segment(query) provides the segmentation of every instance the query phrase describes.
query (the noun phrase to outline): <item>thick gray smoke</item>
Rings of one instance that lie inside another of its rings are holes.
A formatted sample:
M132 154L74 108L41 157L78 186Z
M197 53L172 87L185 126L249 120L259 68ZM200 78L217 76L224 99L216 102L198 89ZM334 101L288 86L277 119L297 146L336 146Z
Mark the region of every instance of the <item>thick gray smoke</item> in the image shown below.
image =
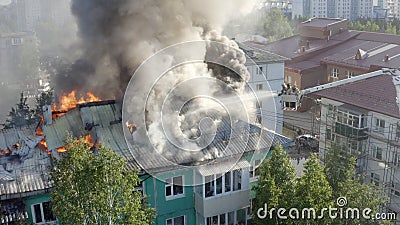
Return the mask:
M225 0L221 1L207 0L200 1L196 0L170 0L166 1L152 0L117 0L113 1L107 0L72 0L72 12L76 17L82 42L83 57L74 64L69 71L65 71L58 78L56 82L58 91L67 92L75 89L82 93L89 91L106 98L121 97L130 78L135 69L148 57L157 51L167 46L185 41L204 39L211 35L210 39L224 39L218 36L221 32L224 25L236 16L246 13L252 9L254 2L246 0Z
M183 106L186 100L197 94L206 94L215 97L227 96L243 92L249 76L245 66L245 54L232 48L238 49L236 43L221 35L223 26L236 16L249 12L253 6L253 2L246 0L167 0L72 0L72 11L77 20L84 54L81 60L77 61L66 76L59 76L58 88L65 92L75 89L82 93L89 91L104 98L118 98L122 96L133 73L146 59L165 47L184 42L198 40L214 41L225 44L221 46L208 44L197 49L190 49L197 54L202 55L202 59L217 59L218 63L228 65L229 69L210 63L202 62L180 66L167 72L155 85L151 86L160 74L152 71L157 67L170 68L171 63L177 60L175 52L164 56L163 60L158 61L146 71L132 80L139 88L129 97L131 101L127 110L130 118L138 125L137 130L133 135L137 145L148 136L157 152L174 161L177 153L168 148L170 141L186 150L198 150L208 145L209 139L200 138L202 133L212 133L222 120L238 120L246 118L246 113L242 110L227 112L224 107L206 99L195 99L183 108L174 108L174 105ZM212 150L208 152L180 152L180 156L188 160L200 160L213 158L221 154ZM184 81L199 78L215 78L222 82L211 84L203 79L194 85L181 85ZM145 124L141 124L143 110L141 102L145 102L146 120ZM171 94L171 87L179 87L175 91ZM211 119L203 120L206 116Z

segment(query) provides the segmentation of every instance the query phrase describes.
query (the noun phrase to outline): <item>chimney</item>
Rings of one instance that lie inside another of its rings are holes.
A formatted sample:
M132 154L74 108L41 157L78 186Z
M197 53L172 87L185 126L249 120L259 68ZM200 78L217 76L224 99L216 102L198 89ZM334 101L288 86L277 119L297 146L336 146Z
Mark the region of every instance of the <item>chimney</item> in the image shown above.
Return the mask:
M385 55L384 60L384 62L388 62L389 60L389 55Z
M306 49L306 47L305 46L301 46L300 51L300 53L304 53Z
M306 49L310 49L310 42L311 41L307 40L306 45Z
M47 125L52 124L52 109L51 105L45 105L44 104L43 109L44 125Z

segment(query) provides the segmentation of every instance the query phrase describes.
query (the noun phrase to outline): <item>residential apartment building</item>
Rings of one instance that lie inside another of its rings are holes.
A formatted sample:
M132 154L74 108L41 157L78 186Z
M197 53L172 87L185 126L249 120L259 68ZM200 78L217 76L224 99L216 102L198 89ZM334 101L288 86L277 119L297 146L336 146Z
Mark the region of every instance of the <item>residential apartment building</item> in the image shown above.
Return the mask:
M85 137L90 135L93 143L100 143L127 159L129 169L139 169L142 183L137 189L142 191L151 207L155 208L157 216L154 221L156 225L190 225L194 224L203 225L226 224L233 225L237 224L246 225L251 218L251 198L255 197L250 188L256 184L258 175L257 166L267 155L272 145L281 144L285 147L293 141L255 125L250 125L239 121L232 126L238 127L239 132L227 139L232 128L226 124L220 126L214 140L207 148L220 151L226 156L217 157L211 161L205 161L203 165L196 165L200 162L186 161L179 153L174 156L174 162L170 162L158 154L154 155L150 149L146 149L134 143L131 147L137 150L131 151L125 139L121 116L121 104L114 101L104 101L102 102L82 104L66 113L52 112L50 106L45 110L44 119L38 127L42 128L47 146L45 151L51 152L52 157L59 158L65 154L62 148L69 133L76 137ZM38 196L38 198L31 201L25 201L28 214L34 209L44 209L47 201L46 196ZM244 136L249 137L248 142L243 141ZM228 147L228 142L233 147ZM140 164L136 159L140 159ZM40 224L37 220L35 224Z
M293 0L293 12L292 17L298 16L312 18L312 17L327 18L342 18L347 19L354 20L358 18L372 18L373 12L373 0L310 0Z
M399 212L400 208L400 129L400 111L398 99L400 96L400 84L398 80L400 73L396 71L397 77L385 74L345 84L317 92L317 94L321 99L320 145L320 155L323 162L328 149L334 144L339 145L342 150L351 154L357 158L357 168L358 172L365 175L365 182L382 186L388 199L388 211Z
M400 2L397 0L378 0L375 4L381 8L387 10L387 18L389 19L398 18L396 19L400 18Z
M0 224L14 224L18 221L28 219L36 224L54 224L57 222L49 204L50 198L48 192L51 190L52 184L49 173L49 168L51 165L51 159L40 142L44 137L35 135L35 127L25 127L20 129L0 130L0 198L1 202L0 213Z
M299 34L294 36L270 43L265 44L253 42L245 42L246 45L275 53L290 59L285 62L285 82L297 85L298 88L303 89L365 73L370 71L374 71L384 68L397 68L400 63L400 58L398 53L400 50L400 36L389 34L348 30L348 21L343 19L329 19L317 18L304 22L301 26Z
M248 83L247 91L256 93L258 97L258 102L256 103L257 111L257 120L262 126L267 128L270 130L275 130L277 133L282 134L283 124L283 118L282 116L283 112L280 106L280 98L276 95L266 95L266 91L272 91L273 93L277 93L281 90L281 86L284 81L284 62L289 59L273 53L255 48L239 43L239 47L245 52L247 58L246 63L246 67L250 74L250 79ZM273 105L276 109L274 110Z
M71 16L70 7L70 0L61 0L56 2L51 0L13 0L12 7L15 8L16 13L17 25L17 31L31 31L35 30L36 26L43 22L51 22L58 26L62 26L65 22L69 20Z
M23 54L28 54L28 50L24 49L25 45L30 50L35 51L35 48L37 48L37 39L34 33L30 32L21 32L17 33L0 34L0 79L3 84L11 84L16 81L20 81L25 79L29 74L22 74L20 70L21 65L19 65L23 56ZM10 76L11 73L14 76Z

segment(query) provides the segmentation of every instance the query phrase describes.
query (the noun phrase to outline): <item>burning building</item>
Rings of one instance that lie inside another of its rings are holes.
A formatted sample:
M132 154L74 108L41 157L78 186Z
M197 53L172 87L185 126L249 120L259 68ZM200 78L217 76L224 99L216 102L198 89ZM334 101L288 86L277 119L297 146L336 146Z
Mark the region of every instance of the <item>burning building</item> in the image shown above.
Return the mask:
M7 224L28 218L38 223L44 222L55 221L55 218L52 213L48 208L43 208L43 204L48 205L49 198L45 194L51 189L52 185L48 169L51 165L51 160L49 155L41 147L40 143L43 137L35 135L35 127L27 127L20 129L13 129L0 131L0 185L1 211L0 224Z
M121 106L119 102L112 100L79 104L59 117L44 116L44 118L52 118L48 121L44 120L42 127L48 150L55 157L61 157L64 153L64 144L69 134L75 137L89 137L92 144L101 144L117 153L127 160L129 169L139 169L142 182L141 188L151 206L156 208L157 212L156 224L165 224L169 221L179 221L183 219L186 224L207 224L203 221L211 220L216 214L223 215L226 221L246 222L249 211L250 189L251 182L256 182L257 173L256 169L270 149L271 145L280 144L287 145L291 140L262 128L242 122L238 122L232 126L242 127L241 132L232 134L232 127L226 123L221 123L214 139L203 151L207 152L222 151L221 155L214 155L213 160L206 160L204 166L199 166L199 162L183 155L176 155L173 161L159 155L152 154L151 150L135 143L131 146L126 142L123 128Z

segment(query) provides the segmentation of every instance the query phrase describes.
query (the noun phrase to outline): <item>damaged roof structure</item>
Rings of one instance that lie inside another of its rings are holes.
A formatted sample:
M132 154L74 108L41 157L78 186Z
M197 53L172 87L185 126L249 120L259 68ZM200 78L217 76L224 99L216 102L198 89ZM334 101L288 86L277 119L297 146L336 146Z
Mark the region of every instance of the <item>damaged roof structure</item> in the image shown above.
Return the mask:
M64 146L69 134L76 138L83 137L90 135L93 143L97 142L112 150L127 159L129 169L150 170L163 170L169 167L173 168L177 165L187 165L196 163L185 157L178 155L174 155L172 162L158 154L151 154L151 150L142 146L137 145L133 140L128 140L135 152L130 150L125 139L122 122L121 104L115 101L104 101L102 102L80 104L74 109L61 116L50 121L44 121L43 128L48 150L56 157L60 157L61 151L57 151ZM292 141L282 136L253 125L239 121L232 126L247 128L247 130L242 130L243 134L231 134L232 128L228 123L221 123L221 124L214 139L207 149L220 152L219 158L229 157L234 155L238 155L258 149L263 150L279 143L285 145ZM226 138L230 137L231 144L228 147ZM166 148L175 148L172 144ZM136 159L141 159L139 163Z
M27 127L20 129L10 129L0 131L0 198L2 202L1 206L0 223L6 223L26 218L28 215L20 198L36 195L47 192L52 186L52 182L50 178L49 171L51 164L50 156L47 152L40 148L40 143L44 136L36 136L34 127Z

